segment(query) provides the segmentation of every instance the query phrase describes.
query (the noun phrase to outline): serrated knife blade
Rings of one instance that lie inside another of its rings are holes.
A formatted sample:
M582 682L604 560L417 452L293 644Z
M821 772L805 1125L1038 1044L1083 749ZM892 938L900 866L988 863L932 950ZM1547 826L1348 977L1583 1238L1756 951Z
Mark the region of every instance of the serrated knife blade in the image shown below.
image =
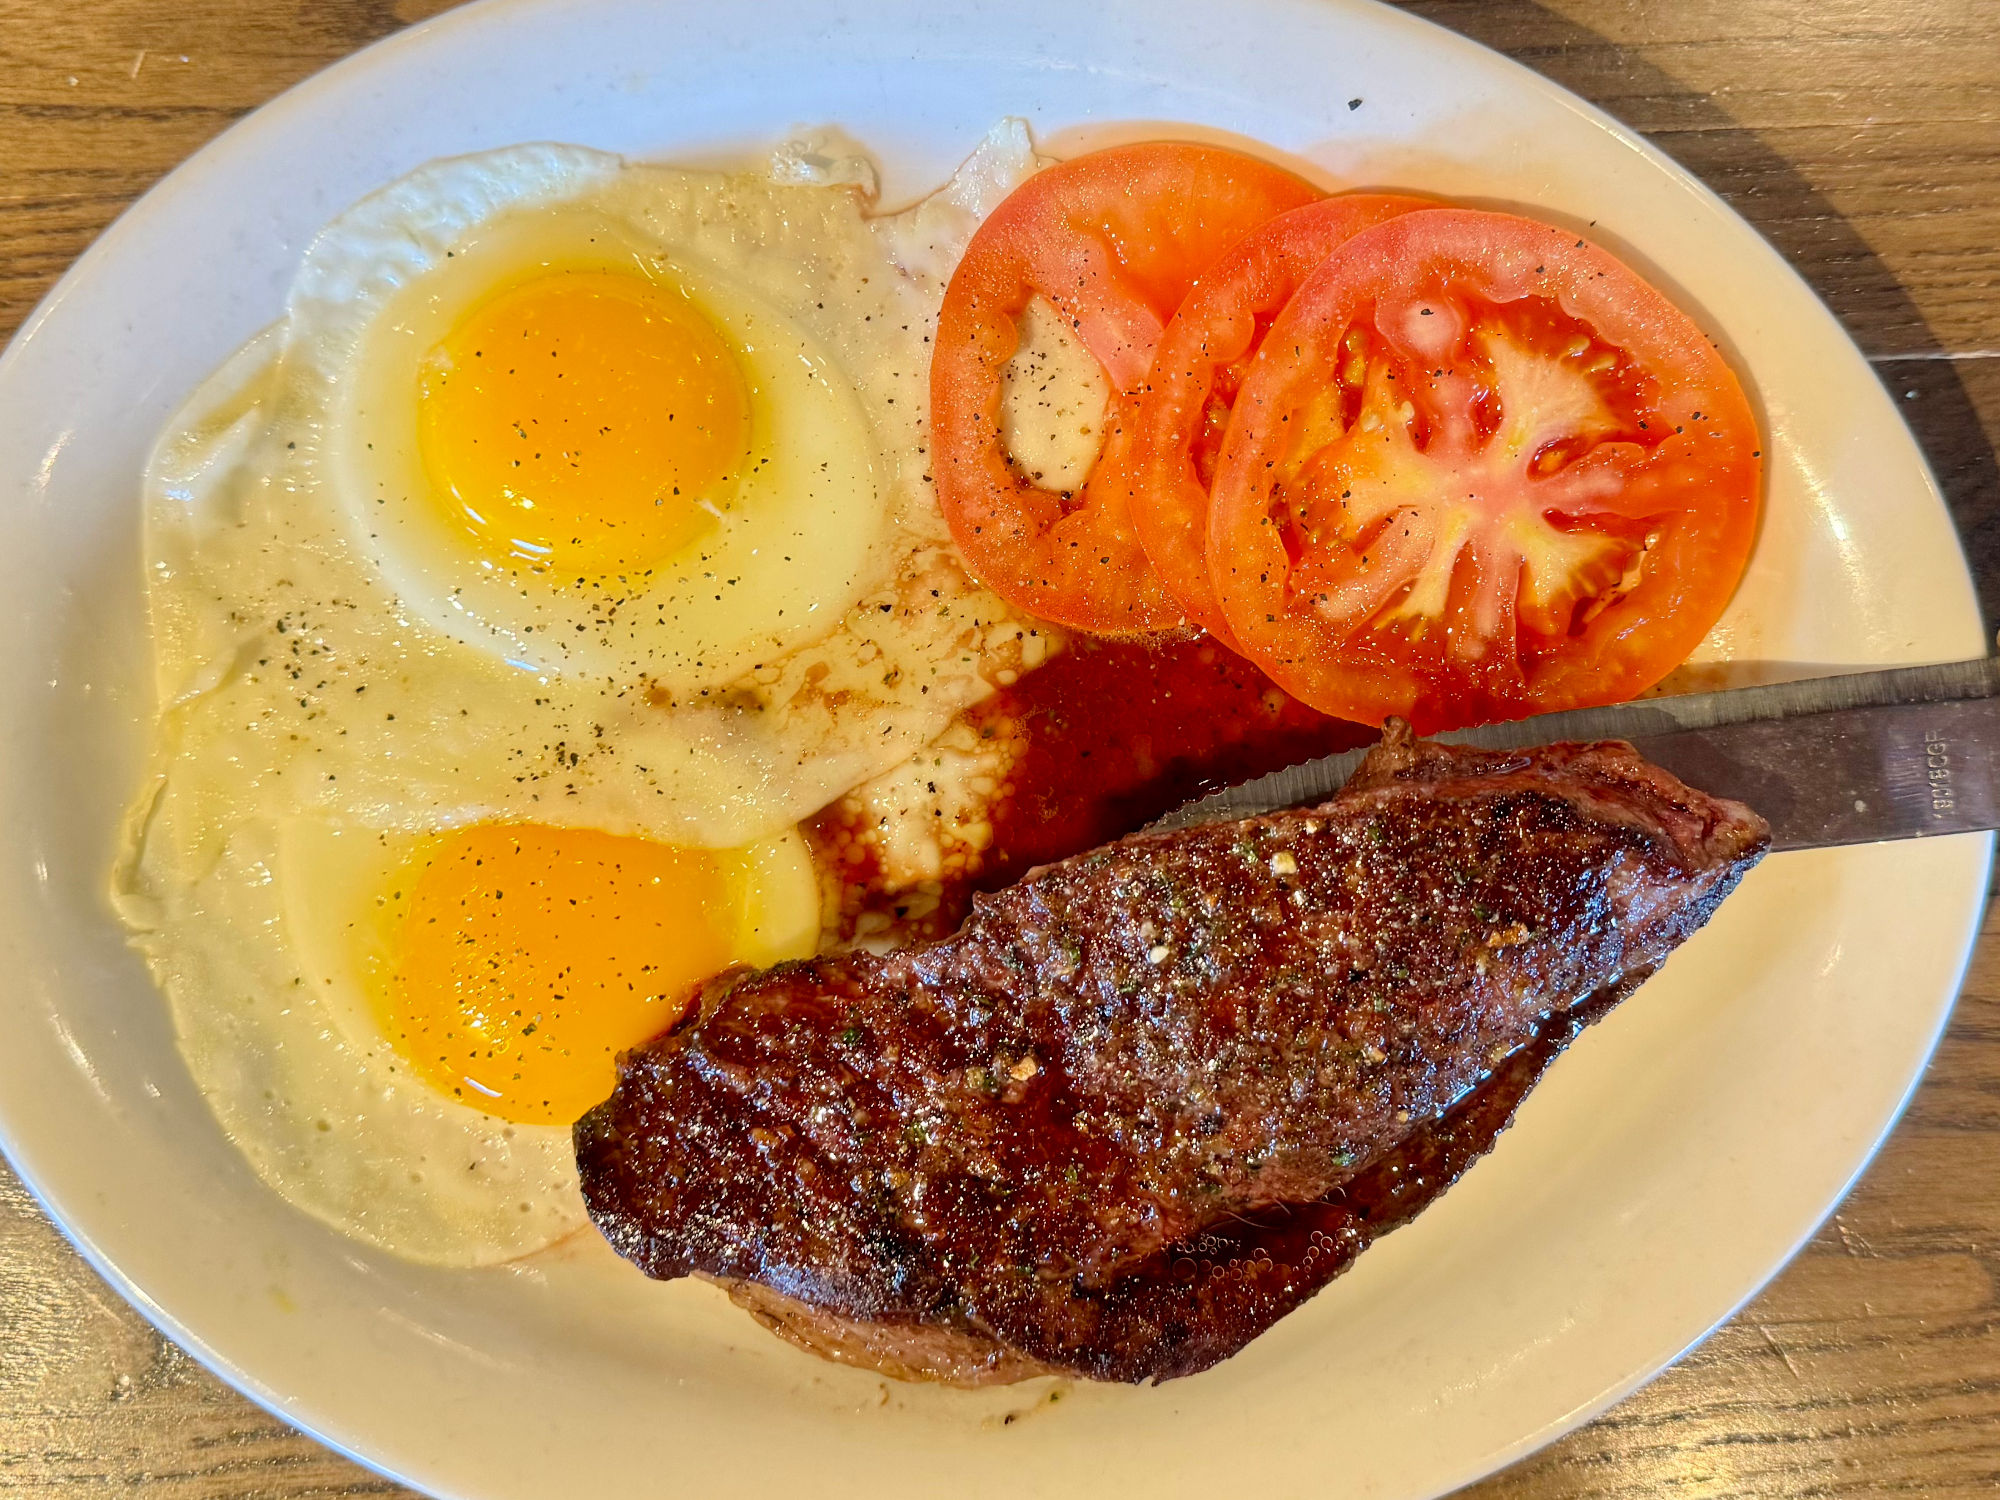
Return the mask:
M1705 792L1743 801L1771 822L1773 850L1831 846L2000 828L2000 658L1857 673L1563 712L1442 734L1436 740L1494 750L1520 749L1563 741L1627 740L1651 761ZM1309 762L1228 788L1183 806L1150 826L1153 832L1322 802L1339 790L1367 754L1366 748Z

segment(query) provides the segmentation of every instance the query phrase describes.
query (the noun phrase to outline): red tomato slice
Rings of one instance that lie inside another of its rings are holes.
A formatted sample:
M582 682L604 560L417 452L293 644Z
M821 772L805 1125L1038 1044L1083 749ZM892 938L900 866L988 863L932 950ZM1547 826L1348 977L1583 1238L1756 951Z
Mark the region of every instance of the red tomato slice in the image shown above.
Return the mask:
M1213 487L1208 544L1212 576L1226 619L1247 653L1282 686L1319 710L1372 723L1399 714L1421 731L1625 699L1658 681L1696 646L1727 604L1754 544L1760 493L1760 437L1742 388L1710 342L1686 316L1611 255L1555 227L1506 215L1443 208L1404 215L1354 237L1306 280L1270 331L1239 393Z
M980 225L948 287L940 317L931 370L931 440L939 498L954 537L976 575L1001 596L1043 618L1100 634L1135 634L1177 628L1183 612L1144 556L1120 486L1096 480L1124 451L1122 405L1145 378L1159 335L1199 274L1234 242L1269 218L1320 196L1307 183L1270 163L1212 146L1157 142L1103 150L1048 168L1020 186ZM1016 348L1018 320L1036 293L1054 305L1104 368L1120 395L1093 478L1071 497L1040 488L1008 463L1000 423L1001 377Z
M1161 337L1148 378L1126 422L1130 440L1122 475L1136 532L1149 559L1188 616L1228 646L1236 646L1211 583L1207 552L1209 489L1232 406L1255 349L1301 282L1340 245L1360 231L1404 213L1437 206L1428 200L1400 196L1352 194L1328 198L1280 215L1247 236L1202 274Z

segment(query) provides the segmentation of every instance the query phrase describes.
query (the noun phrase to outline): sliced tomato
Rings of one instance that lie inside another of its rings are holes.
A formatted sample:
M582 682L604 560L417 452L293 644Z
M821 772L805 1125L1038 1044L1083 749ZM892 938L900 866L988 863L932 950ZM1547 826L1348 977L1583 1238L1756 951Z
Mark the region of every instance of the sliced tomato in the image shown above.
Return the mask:
M1242 239L1204 272L1161 335L1147 379L1127 419L1121 478L1138 537L1149 559L1188 616L1232 648L1235 643L1211 584L1207 552L1209 486L1237 392L1257 346L1302 281L1352 235L1403 213L1437 206L1429 200L1391 195L1351 194L1327 198L1275 217Z
M1322 711L1371 723L1400 714L1421 731L1625 699L1653 684L1684 659L1726 607L1754 543L1760 498L1760 437L1740 383L1696 324L1610 254L1552 225L1472 210L1436 209L1402 215L1352 238L1311 274L1272 327L1239 392L1213 486L1207 551L1225 619L1247 654L1287 690Z
M1143 381L1162 330L1200 273L1243 235L1276 215L1320 196L1303 179L1254 157L1206 145L1157 142L1101 150L1048 168L1023 183L978 228L949 286L942 306L931 371L931 447L939 499L956 541L976 575L1005 598L1040 617L1101 634L1137 634L1176 628L1183 611L1144 556L1121 488L1095 478L1124 453L1123 406ZM1019 319L1036 294L1054 305L1106 372L1117 392L1103 455L1082 489L1069 494L1040 488L1008 462L1000 420L1003 373L1017 346Z

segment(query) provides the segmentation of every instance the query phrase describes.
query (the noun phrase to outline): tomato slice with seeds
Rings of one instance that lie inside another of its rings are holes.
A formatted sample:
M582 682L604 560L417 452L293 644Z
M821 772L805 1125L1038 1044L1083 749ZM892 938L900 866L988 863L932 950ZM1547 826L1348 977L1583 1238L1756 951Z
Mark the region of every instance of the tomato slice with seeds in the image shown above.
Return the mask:
M1130 512L1145 553L1189 617L1227 645L1236 645L1210 581L1207 547L1210 484L1237 391L1263 336L1304 279L1352 235L1401 214L1438 206L1430 200L1392 195L1349 194L1330 197L1280 215L1246 236L1203 273L1161 336L1145 385L1126 422L1131 441L1122 472Z
M1435 209L1400 216L1352 238L1303 283L1266 338L1238 395L1213 488L1208 544L1212 578L1227 622L1249 656L1286 689L1321 711L1369 722L1400 714L1421 731L1625 699L1653 684L1684 659L1722 613L1749 558L1759 513L1761 441L1740 383L1695 324L1611 254L1551 225L1475 210Z
M1321 196L1303 180L1270 163L1216 146L1154 141L1099 151L1048 168L1022 183L978 228L948 287L940 316L931 370L931 442L938 500L973 573L1003 597L1040 617L1094 633L1126 636L1179 628L1184 613L1146 558L1133 527L1122 485L1099 477L1120 470L1128 443L1123 413L1150 366L1159 335L1201 272L1241 237L1272 217ZM1082 489L1067 495L1039 487L1008 461L1000 419L1003 373L1017 346L1019 320L1037 294L1052 303L1106 372L1116 392L1104 449Z

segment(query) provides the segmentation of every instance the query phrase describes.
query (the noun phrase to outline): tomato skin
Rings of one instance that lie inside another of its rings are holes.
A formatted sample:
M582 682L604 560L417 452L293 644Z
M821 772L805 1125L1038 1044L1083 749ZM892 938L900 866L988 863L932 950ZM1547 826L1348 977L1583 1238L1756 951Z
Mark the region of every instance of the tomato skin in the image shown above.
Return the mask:
M938 498L955 540L976 575L1001 596L1042 618L1102 635L1135 635L1181 628L1184 613L1144 555L1120 485L1097 477L1120 469L1129 441L1123 419L1127 403L1144 378L1161 331L1204 268L1243 235L1277 214L1321 196L1303 180L1267 162L1213 146L1151 141L1099 151L1047 168L1022 184L979 226L949 285L941 311L931 369L931 447ZM1117 391L1104 451L1090 481L1068 502L1015 472L1007 461L1000 422L1002 375L1017 346L1019 318L1037 293L1052 302L1103 366Z
M1395 218L1350 240L1303 283L1266 338L1240 391L1214 483L1208 538L1211 573L1226 619L1247 654L1285 689L1321 711L1369 722L1402 715L1421 732L1629 698L1658 681L1692 651L1726 607L1755 541L1761 488L1760 437L1742 386L1695 324L1612 255L1552 225L1474 210L1432 209ZM1360 417L1302 459L1288 448L1293 422L1353 359L1351 338L1372 349ZM1549 326L1573 331L1578 354L1529 347Z
M1312 271L1352 235L1400 214L1436 206L1432 200L1392 195L1345 193L1280 214L1244 238L1204 272L1161 336L1147 380L1127 421L1131 439L1122 474L1136 531L1150 561L1189 617L1233 650L1236 644L1212 584L1207 554L1209 493L1195 450L1213 428L1225 423L1233 394L1220 388L1217 376L1251 358L1272 320Z

